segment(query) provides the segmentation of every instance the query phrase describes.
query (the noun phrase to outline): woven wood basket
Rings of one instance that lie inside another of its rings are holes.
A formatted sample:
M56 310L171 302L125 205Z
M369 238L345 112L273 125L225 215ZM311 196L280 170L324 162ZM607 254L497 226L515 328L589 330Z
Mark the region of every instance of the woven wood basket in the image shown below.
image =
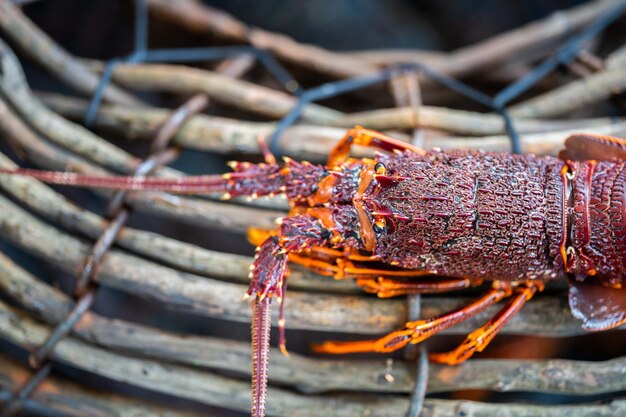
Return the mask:
M288 204L280 198L223 202L213 196L175 196L160 192L131 193L123 196L107 192L50 187L30 178L0 176L0 399L6 415L138 416L245 415L250 407L249 303L243 302L253 250L244 240L248 227L273 228L275 219L285 213ZM122 62L111 71L112 83L101 89L102 102L89 129L83 126L89 103L108 64L71 55L36 26L13 1L0 0L0 168L28 166L93 174L153 174L171 178L191 172L221 172L227 159L259 161L258 135L271 136L280 120L297 104L298 76L325 82L370 75L401 62L417 62L437 72L497 91L528 74L571 42L572 36L624 10L622 1L592 1L451 53L379 50L359 53L338 53L298 43L280 34L246 26L235 18L195 0L138 0L137 13L146 5L155 26L164 22L181 32L213 45L247 44L262 50L261 64L271 55L298 75L276 81L261 68L251 48L202 66ZM565 284L555 284L531 301L484 353L458 367L423 364L415 352L330 358L309 354L307 344L324 340L371 338L399 328L410 317L431 317L468 302L479 290L409 299L379 299L361 292L352 281L335 281L295 266L291 270L286 308L290 357L271 349L268 414L279 416L403 416L422 399L419 390L428 387L421 416L626 416L625 338L621 330L586 336L568 310ZM626 137L622 90L626 89L626 35L624 19L612 23L610 34L578 45L563 71L535 81L525 94L506 107L508 114L490 112L443 86L423 71L405 73L360 93L304 106L299 123L284 129L276 144L282 154L319 163L348 128L357 124L390 132L400 139L417 141L421 146L509 151L513 134L525 152L555 155L570 132L582 130ZM449 349L496 313L497 305L425 343L429 351ZM73 94L43 93L31 86L33 63ZM513 132L505 124L513 119Z

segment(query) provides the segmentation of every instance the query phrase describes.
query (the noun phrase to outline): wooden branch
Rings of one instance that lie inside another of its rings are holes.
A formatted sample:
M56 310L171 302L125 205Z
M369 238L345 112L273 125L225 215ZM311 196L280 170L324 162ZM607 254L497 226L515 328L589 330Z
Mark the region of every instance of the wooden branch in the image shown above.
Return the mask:
M421 105L419 108L399 107L347 114L332 123L340 128L300 125L287 129L281 141L281 146L287 154L317 160L326 158L330 149L347 128L360 125L379 130L425 128L465 135L485 136L505 133L504 125L501 117L497 115ZM249 122L203 115L197 115L181 130L176 138L180 145L194 149L225 153L235 151L258 154L257 135L271 133L275 127L274 123ZM107 104L100 109L95 122L97 126L125 136L130 139L148 139L152 131L166 116L168 110L155 108L132 108ZM614 124L615 119L603 118L565 120L514 119L515 126L520 133L540 133L553 131L590 128ZM52 93L38 93L38 97L49 107L63 116L78 120L84 116L88 103L83 100ZM427 142L436 146L436 138L431 137Z
M249 383L211 373L198 371L172 364L164 364L150 360L118 355L93 347L70 337L61 340L52 352L53 360L121 382L157 392L195 401L204 404L245 412L249 407ZM365 415L377 416L404 415L409 404L405 397L386 395L324 395L308 396L300 395L271 386L268 397L268 414L279 416L342 416ZM626 403L618 401L603 405L562 406L554 407L523 404L492 404L426 399L426 415L445 416L460 410L467 416L486 416L506 409L510 416L525 416L530 414L536 416L582 416L591 413L601 416L615 415L626 411ZM41 343L49 331L48 327L35 323L22 313L0 302L0 337L28 350Z
M216 33L225 38L239 42L247 42L254 46L267 50L281 59L339 78L350 77L367 74L377 70L376 66L368 64L362 60L332 52L316 46L300 44L286 36L247 26L233 17L221 11L214 9L194 0L148 0L150 11L160 17L182 25L188 29L203 34Z
M517 78L510 78L503 73L514 68L522 68L527 63L552 53L557 45L562 42L574 32L591 23L616 3L609 1L599 2L595 0L564 11L560 10L539 20L503 33L475 44L458 49L448 54L437 51L402 49L391 49L356 51L350 51L343 54L367 61L371 65L386 66L409 62L426 63L433 67L459 77L470 75L492 78L497 72L511 83L522 75L517 74ZM489 68L484 74L478 74L478 71Z
M53 360L97 374L113 380L129 384L156 392L243 412L249 410L249 383L235 379L171 364L165 364L151 360L135 358L114 354L69 337L59 342L51 354ZM360 396L356 398L344 399L340 397L325 398L321 397L306 397L276 388L271 388L268 400L268 415L296 415L309 416L362 414L364 410L373 406L379 406L379 411L374 415L382 415L382 410L388 407L400 413L406 405L406 400L400 397L390 397ZM37 324L21 313L0 302L0 337L28 350L40 344L50 330L47 326Z
M527 100L517 105L511 107L511 115L522 118L549 117L565 114L574 110L608 99L611 95L620 93L626 90L626 62L622 64L590 75L582 79L577 80L540 95Z
M87 129L60 116L46 107L33 95L28 86L18 60L8 47L0 41L0 59L0 92L13 107L17 110L27 123L50 140L86 158L113 170L123 173L133 172L139 160L121 149L104 140ZM183 173L167 167L161 167L156 170L156 175L171 177L179 177ZM163 213L168 213L172 210L171 203L162 202L155 208L160 208ZM198 208L196 203L191 203L189 199L182 199L190 204L189 210L194 210ZM221 75L220 76L231 81L238 81ZM18 134L15 143L22 140ZM149 203L143 207L153 207ZM9 109L4 113L12 113ZM216 206L218 213L220 208Z
M212 71L179 65L146 63L144 64L121 64L115 67L112 77L119 84L134 90L164 91L182 94L205 93L214 100L240 109L272 118L282 118L297 104L297 98L286 93L246 81L229 77ZM302 119L321 124L332 122L341 116L341 112L316 104L307 104L302 111ZM91 68L97 71L102 71L104 67L102 63L95 61L89 61Z
M252 261L250 257L208 250L198 246L168 238L158 234L125 227L115 242L124 248L149 258L155 259L181 270L240 283L248 283L248 268ZM107 225L107 221L91 212L78 207L39 181L26 177L1 175L0 186L15 199L55 224L61 225L68 230L77 232L96 240ZM337 292L355 292L355 286L351 280L330 282L303 268L295 266L290 273L290 288ZM12 169L17 166L0 153L0 168Z
M418 127L443 131L470 136L485 136L505 133L504 123L502 117L498 115L430 106L420 106L419 108L403 107L390 108L350 114L346 114L339 122L341 126L365 125L369 128L380 130L413 128ZM615 123L614 119L607 117L606 118L549 120L533 119L512 119L519 133L540 133L565 130L600 127Z
M491 135L495 136L469 137L440 136L427 135L424 140L424 148L440 147L446 149L481 149L491 151L510 151L510 139L503 132L503 123L500 116L425 106L421 106L418 110L410 108L385 109L348 115L342 118L341 124L347 126L358 124L377 129L412 128L416 123L420 127L470 134ZM272 130L274 124L248 122L200 115L193 118L180 132L176 139L180 145L194 149L225 153L237 150L253 153L258 153L256 137ZM593 119L561 120L518 119L513 122L520 133L524 151L542 155L556 155L563 146L564 140L572 133L584 131L622 136L626 127L623 120L610 118L597 118ZM167 111L162 109L133 109L121 106L103 106L97 116L96 125L104 129L109 129L132 140L147 139L154 128L166 117ZM287 154L312 160L324 161L344 129L302 125L297 125L287 130L281 141L281 146ZM84 102L64 96L43 94L44 102L63 116L80 119L86 107ZM370 155L367 150L360 148L355 152L356 157Z
M82 94L89 96L94 93L100 79L99 75L86 68L82 63L57 44L46 34L22 13L20 9L8 0L0 0L0 29L4 35L20 47L22 51L52 75ZM139 106L142 102L114 85L109 85L104 92L104 99L114 103Z
M611 69L626 64L626 44L624 44L618 48L614 51L607 57L605 61L606 67Z
M572 134L584 132L591 132L595 134L601 134L622 137L626 137L626 121L615 120L609 124L591 127L541 133L524 134L520 135L522 147L522 151L543 155L556 155L563 147L563 142ZM510 138L506 135L494 135L496 136L474 137L443 137L433 140L433 145L435 144L444 149L470 149L478 147L483 150L488 151L510 151L511 147Z
M252 208L169 195L164 193L133 193L128 196L126 201L133 207L168 218L173 218L191 224L233 230L243 233L252 225L272 229L275 225L273 221L284 213L277 211L252 209ZM18 118L0 98L0 131L21 149L31 160L48 169L74 171L86 174L97 175L106 175L110 173L60 149L51 146L36 135ZM168 169L167 173L176 172Z
M25 411L33 415L48 415L52 416L69 415L76 417L134 417L144 415L159 417L186 417L201 416L199 414L156 405L122 396L91 390L55 377L48 377L44 383L40 385L25 403ZM22 366L4 356L0 356L0 403L6 402L9 397L9 393L13 391L29 377L31 373Z
M430 66L442 66L449 56L449 52L433 50L399 49L385 48L387 49L366 49L342 51L334 52L339 54L361 60L368 63L373 66L383 67L396 64L412 62L423 63Z
M277 125L273 122L251 122L204 115L197 115L184 125L174 138L174 142L186 148L221 153L240 153L259 154L258 135L269 136ZM163 122L169 113L168 109L154 108L138 108L104 105L100 109L95 120L96 127L120 134L130 140L146 140L150 138L155 128ZM286 129L280 141L281 152L292 157L312 161L325 161L330 150L345 133L345 128L318 126L297 125ZM45 104L55 111L68 118L78 120L82 118L87 108L87 103L82 100L56 94L42 93L38 95ZM362 150L361 155L366 155Z
M0 93L21 115L32 126L51 140L60 145L74 150L78 154L121 172L131 172L140 161L136 158L100 138L84 127L68 121L48 109L37 99L33 96L28 87L23 71L17 58L6 44L0 40ZM168 173L167 169L159 169L159 173Z
M485 389L497 391L535 391L577 395L588 395L621 391L626 389L621 369L626 365L626 357L603 362L587 362L560 360L539 361L521 360L484 360L474 359L458 367L431 365L428 387L430 393L464 389ZM104 318L90 311L75 328L75 334L85 341L116 351L198 367L246 375L250 373L249 343L211 337L181 335L123 321ZM270 382L294 387L305 393L336 391L410 392L415 382L415 366L411 363L395 361L389 370L384 360L350 360L309 358L292 353L288 359L277 350L272 348ZM0 290L49 324L57 324L71 309L72 301L60 291L47 285L19 267L0 252ZM393 379L384 378L386 374L392 375Z
M249 304L241 300L247 286L229 283L178 271L117 251L112 251L107 256L99 276L100 284L134 294L140 297L158 301L168 308L240 322L250 322ZM341 296L326 294L311 295L291 290L287 317L292 328L337 330L342 328L346 330L363 326L362 331L373 333L378 329L389 329L398 326L402 320L404 307L401 303L353 296ZM86 244L38 221L21 210L4 198L0 196L0 230L4 236L35 255L68 271L78 268L88 249ZM350 306L351 310L347 315L346 306ZM337 315L344 317L336 321ZM55 241L55 246L47 243Z
M244 256L212 251L201 247L172 239L153 233L126 227L120 234L116 243L125 248L149 258L155 258L179 269L241 283L247 283L248 266L252 263L252 258ZM106 220L69 202L63 197L38 181L29 178L3 175L0 179L0 186L14 198L54 223L61 225L71 231L77 231L95 240L106 226ZM351 281L337 281L328 286L328 280L323 279L307 270L295 266L290 276L290 288L314 289L335 292L353 292L355 288ZM0 167L11 169L17 167L0 153Z
M546 17L472 45L453 51L441 67L436 68L452 76L459 77L477 73L481 70L494 67L505 63L509 65L516 62L526 62L530 59L535 59L539 56L553 52L555 46L571 36L572 31L577 30L589 24L615 6L616 2L612 0L588 2L565 11L557 11Z
M545 18L473 45L456 50L444 58L436 57L422 51L411 51L400 56L402 62L418 61L453 76L459 77L474 74L481 70L514 61L519 62L550 52L554 45L561 41L573 31L586 25L615 5L611 0L586 3L568 10L556 12ZM150 10L161 17L177 23L189 30L202 34L213 33L238 42L245 42L269 51L281 59L307 68L311 68L334 77L343 78L366 74L374 71L377 65L358 56L336 53L314 46L301 44L283 35L248 26L227 13L214 9L195 0L149 0ZM390 62L376 64L387 65L399 62L390 60Z

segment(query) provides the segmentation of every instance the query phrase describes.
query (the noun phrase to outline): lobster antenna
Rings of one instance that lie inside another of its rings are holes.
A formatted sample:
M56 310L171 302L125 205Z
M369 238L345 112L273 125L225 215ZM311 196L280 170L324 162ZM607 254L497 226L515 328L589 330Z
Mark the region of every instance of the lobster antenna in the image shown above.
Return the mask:
M252 343L252 400L251 417L264 417L267 392L268 378L269 352L269 348L271 324L271 297L265 297L261 299L257 298L252 303L252 321L251 325Z
M95 176L64 172L29 169L0 169L0 174L21 175L38 179L46 183L71 186L100 188L131 191L159 191L183 194L193 194L224 193L223 198L227 199L237 196L276 194L280 193L282 181L270 176L277 173L278 165L257 165L249 163L232 163L233 168L237 171L219 175L184 176L179 178L168 178L148 176L142 177L114 176ZM256 178L257 182L249 181ZM267 183L262 182L267 179Z
M0 174L20 175L35 178L47 183L71 186L103 188L130 191L162 191L182 193L205 193L225 191L229 183L229 178L219 175L188 176L177 178L166 178L149 176L145 177L113 176L95 176L64 172L17 168L19 169L0 169Z

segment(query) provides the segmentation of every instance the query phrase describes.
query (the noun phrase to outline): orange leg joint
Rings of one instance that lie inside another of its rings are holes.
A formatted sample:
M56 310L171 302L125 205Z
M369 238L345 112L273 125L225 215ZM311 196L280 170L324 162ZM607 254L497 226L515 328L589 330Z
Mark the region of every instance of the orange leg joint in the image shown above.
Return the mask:
M425 154L425 151L408 143L392 138L379 132L357 126L349 130L330 153L326 166L333 168L341 165L346 161L352 145L357 145L376 148L381 150L392 151L401 151L410 150L420 155Z
M316 353L339 354L373 352L391 352L399 349L410 343L417 344L444 330L473 316L513 294L512 289L507 285L496 285L478 299L463 307L433 318L409 322L402 328L378 339L372 340L345 342L335 342L331 341L311 346ZM493 338L504 326L538 290L542 289L541 285L523 284L516 288L514 298L495 316L488 323L471 333L468 337L458 348L451 352L431 355L430 359L436 362L452 364L458 364L470 357L475 351L482 351Z

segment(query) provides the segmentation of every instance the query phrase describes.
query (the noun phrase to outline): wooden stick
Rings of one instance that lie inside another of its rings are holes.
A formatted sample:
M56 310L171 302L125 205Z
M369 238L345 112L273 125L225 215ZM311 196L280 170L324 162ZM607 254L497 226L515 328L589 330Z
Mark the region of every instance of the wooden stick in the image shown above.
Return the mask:
M537 50L544 54L549 52L554 45L561 41L573 31L584 26L615 5L613 1L606 0L586 3L568 10L556 12L542 19L473 45L456 50L443 58L419 51L411 51L400 56L401 62L418 61L455 77L465 76L514 60L522 62L530 56L537 57ZM229 14L205 5L196 0L149 0L150 10L161 17L177 23L187 29L201 34L214 33L238 42L245 42L269 51L283 60L339 78L353 77L373 72L378 66L356 55L339 54L314 46L301 44L288 37L257 28L249 27ZM376 62L379 66L398 63L390 58L390 62Z
M234 153L259 154L258 135L269 136L277 125L273 122L252 122L205 115L197 115L184 125L174 138L174 142L186 148L221 153ZM100 109L95 120L95 127L120 134L130 140L147 140L156 127L166 118L169 110L160 108L145 108L141 109L128 107L104 105ZM287 128L279 143L283 154L299 159L305 159L311 161L325 161L330 150L345 133L346 128L303 125L298 125ZM63 116L76 120L82 118L88 104L82 100L56 94L43 93L38 95L46 105ZM366 152L360 152L364 156Z
M244 284L249 282L247 270L253 259L249 257L208 250L198 246L168 238L157 234L127 227L118 236L117 243L122 247L148 258L157 257L159 261L182 270ZM93 239L99 237L106 225L106 220L73 204L47 186L32 178L1 175L0 180L0 187L15 199L55 224L60 225L71 231L76 231ZM334 282L319 276L307 270L294 265L291 269L290 280L290 288L299 289L320 290L334 292L355 292L355 285L350 280ZM7 158L0 153L0 167L10 169L17 167Z
M175 1L161 0L149 0L148 4L151 12L160 17L184 26L188 29L203 34L216 33L225 38L239 42L248 42L252 45L266 50L280 58L290 62L306 66L308 68L340 78L367 74L376 71L377 67L355 58L335 53L313 45L303 45L298 43L286 36L247 26L232 16L193 0L179 0Z
M204 92L215 101L268 117L273 118L282 118L297 104L297 98L286 93L246 81L229 77L212 71L179 65L163 64L147 64L121 64L115 67L112 76L113 80L126 87L136 90L154 90L172 92L179 94L186 94ZM341 116L341 112L316 104L308 104L303 109L302 116L304 120L323 124L335 120ZM102 71L104 67L101 62L89 61L89 67L97 71Z
M409 107L385 109L347 115L341 119L340 124L346 126L362 125L382 130L411 128L415 125L430 129L444 130L469 135L494 135L477 137L462 137L435 135L425 135L423 148L441 147L447 149L480 149L494 151L510 151L510 139L505 135L501 116L427 106L421 106L417 111ZM256 136L272 131L274 124L242 121L201 115L197 115L179 133L175 140L184 147L212 152L227 153L235 151L259 153ZM571 133L585 131L608 134L621 135L624 129L622 119L600 118L590 119L560 120L516 119L515 124L521 136L524 151L544 155L556 155L563 146L563 142ZM130 140L147 139L152 131L166 116L168 110L151 108L133 109L121 106L107 105L102 107L96 119L97 126L123 135ZM323 162L339 137L345 132L344 128L333 128L320 126L298 125L287 129L281 141L281 147L287 155ZM66 117L77 119L83 115L86 108L85 102L67 97L47 93L41 95L43 101L53 109ZM358 156L371 155L359 147L354 154Z
M620 370L626 363L626 358L618 358L604 362L587 362L560 360L537 361L525 360L485 360L475 359L457 367L431 365L428 387L430 392L443 392L464 389L487 389L497 391L533 391L580 395L590 395L625 390L626 384ZM75 329L75 334L83 340L116 351L198 367L234 372L243 375L250 374L249 343L212 337L192 336L172 333L120 320L109 319L90 312ZM310 358L292 353L288 359L276 349L271 349L271 382L292 386L305 393L336 391L410 392L414 383L414 365L396 360L389 370L383 358L376 360L351 360ZM47 285L16 265L0 252L0 290L50 325L58 323L71 308L72 301L60 291ZM384 378L388 374L394 378Z
M246 411L249 407L249 388L247 383L235 379L172 364L164 365L158 362L116 354L96 348L70 337L61 341L52 352L52 359L113 380L160 393L196 401L202 404L212 405L239 411ZM390 395L327 395L303 396L273 386L269 391L268 414L280 416L342 416L365 415L377 416L402 415L408 406L406 397ZM554 407L523 404L492 404L426 399L425 408L432 416L452 415L460 410L467 416L492 415L505 407L510 416L525 416L530 414L538 416L560 416L564 414L576 416L590 415L610 416L626 412L626 402L617 401L604 405L562 406ZM50 330L45 326L35 323L19 311L0 302L0 337L27 350L39 344Z
M363 125L376 130L403 129L418 127L443 131L470 136L485 136L505 133L503 120L499 115L429 106L420 106L418 110L408 107L382 109L345 115L339 122L343 126ZM599 118L589 119L571 119L553 120L531 119L514 119L515 126L519 133L539 133L570 129L591 128L608 125L615 122L612 118Z
M620 93L626 90L626 62L614 67L597 72L588 76L527 100L517 105L511 107L511 115L522 118L547 117L562 115L577 109L608 99L611 95Z
M175 218L180 221L196 225L210 225L218 229L226 229L242 233L255 223L258 227L271 228L275 226L274 220L284 213L279 211L253 209L248 207L213 202L200 199L192 199L155 192L156 193L134 193L129 195L126 200L132 207L168 218ZM93 175L110 175L110 172L89 163L61 149L53 147L43 141L36 135L19 119L12 112L0 97L0 131L14 142L19 144L27 154L29 159L48 169L59 170L68 170ZM168 172L177 172L173 170Z
M90 96L94 93L100 79L99 75L90 70L55 42L29 19L23 14L19 8L8 0L0 0L0 28L7 38L19 46L23 52L52 75L84 95ZM141 101L114 85L109 85L104 92L104 99L114 103L137 106L141 104Z
M0 91L2 95L28 122L32 126L51 140L65 147L71 148L78 154L102 164L108 164L113 169L123 172L131 172L139 162L139 160L104 140L83 127L64 119L41 104L31 93L26 82L25 76L17 58L6 44L0 40ZM159 173L163 174L167 173L168 169L159 169Z
M25 410L33 415L48 415L52 416L69 415L76 417L132 417L140 415L148 415L158 417L199 417L201 414L158 405L117 395L94 391L73 383L54 377L48 377L45 382L37 389L25 403ZM0 403L4 403L8 399L10 391L12 391L29 377L31 371L2 355L0 359Z
M626 122L619 119L606 125L572 129L541 133L521 134L522 151L543 155L556 155L563 147L564 140L572 134L584 132L592 132L595 134L601 134L622 137L626 136ZM477 147L486 151L510 151L511 147L510 137L504 135L494 135L496 136L474 137L443 137L432 141L440 147L444 149L471 149Z

